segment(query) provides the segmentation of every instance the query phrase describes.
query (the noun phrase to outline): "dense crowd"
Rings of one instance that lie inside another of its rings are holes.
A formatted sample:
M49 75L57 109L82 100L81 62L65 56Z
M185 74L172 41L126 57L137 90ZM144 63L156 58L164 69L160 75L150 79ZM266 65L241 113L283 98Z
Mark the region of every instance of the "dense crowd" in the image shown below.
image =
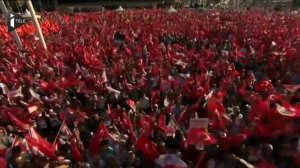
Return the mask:
M140 167L183 168L300 168L299 117L300 113L300 16L294 13L252 10L244 11L206 11L180 10L173 14L159 9L135 10L122 12L108 11L96 13L81 13L67 14L55 12L43 13L40 22L48 48L47 52L43 49L35 34L33 25L27 24L17 30L25 47L24 51L19 51L7 29L3 16L0 19L0 140L0 168L54 167L95 168L136 168Z

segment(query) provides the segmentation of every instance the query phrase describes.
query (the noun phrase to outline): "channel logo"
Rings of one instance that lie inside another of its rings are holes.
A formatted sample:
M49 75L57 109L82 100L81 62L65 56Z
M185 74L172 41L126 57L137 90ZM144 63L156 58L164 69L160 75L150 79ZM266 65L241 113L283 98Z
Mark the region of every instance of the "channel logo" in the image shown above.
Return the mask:
M11 32L15 30L21 26L27 23L28 21L27 19L23 17L20 14L10 13L7 15L9 16L7 22L8 27L8 31Z

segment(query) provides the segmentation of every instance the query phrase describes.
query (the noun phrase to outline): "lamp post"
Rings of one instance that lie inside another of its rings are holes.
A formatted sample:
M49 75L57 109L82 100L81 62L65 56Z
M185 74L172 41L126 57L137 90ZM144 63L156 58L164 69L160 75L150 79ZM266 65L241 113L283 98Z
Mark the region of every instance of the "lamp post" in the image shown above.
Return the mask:
M37 17L31 1L32 0L26 0L26 3L28 7L31 14L31 16L33 20L33 22L37 31L38 35L44 49L47 50L47 48L42 32L41 28L37 19Z

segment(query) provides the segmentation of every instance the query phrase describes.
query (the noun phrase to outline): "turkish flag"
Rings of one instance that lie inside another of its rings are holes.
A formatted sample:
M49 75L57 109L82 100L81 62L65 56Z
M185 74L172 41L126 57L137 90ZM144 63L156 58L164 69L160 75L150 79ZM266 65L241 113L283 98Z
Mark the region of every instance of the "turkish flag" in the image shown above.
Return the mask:
M95 154L100 152L100 141L103 140L107 140L109 137L109 132L103 123L100 123L98 128L97 131L96 131L91 139L90 145L90 149L91 153L94 153Z
M37 150L46 156L50 158L56 158L55 151L55 147L49 143L49 142L44 139L31 127L29 130L29 132L25 137L26 140L30 149L32 150L36 149Z
M255 120L260 120L268 114L269 114L270 108L270 101L269 99L265 100L261 99L263 98L260 98L260 97L256 99L252 104L251 109L248 116L250 120L254 121Z
M214 144L216 143L216 141L215 137L205 131L206 130L196 128L192 128L188 130L187 140L188 144L195 144L200 143L205 145Z
M10 113L8 113L10 119L13 124L17 127L19 127L17 128L24 132L28 130L29 129L29 125L18 119L17 117Z
M77 161L77 162L82 160L82 157L80 152L77 146L76 141L77 140L72 140L71 143L71 154L74 160Z
M122 116L120 121L122 125L128 129L129 129L130 133L130 135L129 135L131 139L132 140L134 141L135 140L135 136L134 131L130 118L125 115Z
M142 116L139 122L140 126L143 128L144 134L148 135L150 136L152 131L154 127L154 120L151 116L147 115L146 116Z
M136 149L142 153L146 159L152 161L158 158L159 157L159 153L157 149L156 144L151 141L146 135L142 134L137 140L135 144Z

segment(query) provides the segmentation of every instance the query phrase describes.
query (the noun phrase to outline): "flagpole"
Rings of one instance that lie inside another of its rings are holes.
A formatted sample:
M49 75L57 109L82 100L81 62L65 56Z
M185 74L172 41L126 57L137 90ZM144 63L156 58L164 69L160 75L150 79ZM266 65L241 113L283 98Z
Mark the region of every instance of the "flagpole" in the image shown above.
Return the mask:
M13 29L12 33L13 37L16 42L19 49L19 50L23 50L23 46L19 36L18 35L15 29L14 31ZM0 0L0 7L3 14L6 20L8 20L8 11L3 0Z
M171 115L171 118L175 124L178 128L179 130L183 135L183 136L185 140L184 132L179 125L173 115Z
M54 146L58 138L59 134L60 133L62 128L65 123L65 120L64 120L61 125L59 129L57 134L53 143Z
M14 146L17 139L17 135L15 135L15 136L12 143L11 147L13 147Z
M37 19L37 17L31 1L32 0L26 0L26 3L28 7L31 14L31 16L33 20L35 26L40 40L44 49L47 50L47 48L42 32L41 28Z

